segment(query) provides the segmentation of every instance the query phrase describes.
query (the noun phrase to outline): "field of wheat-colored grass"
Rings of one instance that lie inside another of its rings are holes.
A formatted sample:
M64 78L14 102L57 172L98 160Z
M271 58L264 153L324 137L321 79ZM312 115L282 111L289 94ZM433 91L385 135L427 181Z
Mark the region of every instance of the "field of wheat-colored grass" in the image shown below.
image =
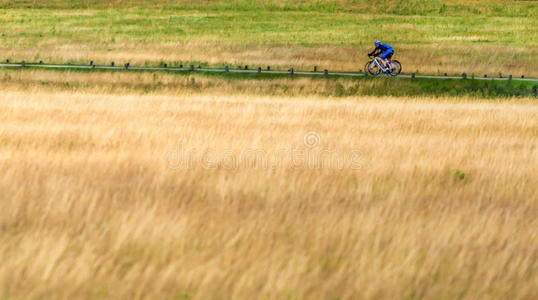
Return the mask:
M310 78L293 76L168 73L164 72L81 72L2 69L0 79L0 299L516 299L538 299L538 108L535 83L516 81L441 80L389 78ZM436 73L538 76L538 5L533 1L469 0L244 0L230 1L150 0L146 1L92 0L0 0L0 61L43 61L53 63L107 64L180 65L261 67L355 71L362 69L376 38L392 44L405 72Z
M270 96L308 96L312 95L341 97L362 95L368 96L415 97L464 97L485 98L497 100L501 99L538 97L537 85L531 81L521 81L516 79L509 81L442 79L417 79L384 77L378 78L369 77L301 76L285 74L281 75L263 73L259 74L170 72L106 71L59 71L32 69L4 69L0 74L0 87L11 90L29 90L36 89L54 92L80 90L87 92L116 94L129 93L179 95L202 92L223 95L233 95L239 93L245 93Z
M399 98L299 96L261 96L255 87L238 92L234 87L222 93L179 88L176 92L143 92L133 89L115 90L66 86L60 90L36 84L30 86L8 83L0 96L0 298L137 298L254 299L339 298L392 299L405 298L534 299L538 294L538 243L535 235L538 224L538 107L534 99L496 100L445 98Z

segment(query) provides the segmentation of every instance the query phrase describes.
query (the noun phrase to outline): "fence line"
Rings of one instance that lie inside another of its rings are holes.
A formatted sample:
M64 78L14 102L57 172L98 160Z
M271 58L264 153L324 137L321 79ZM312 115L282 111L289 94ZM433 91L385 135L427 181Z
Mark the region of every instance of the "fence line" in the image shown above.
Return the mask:
M282 71L272 70L269 65L265 71L260 67L256 69L249 69L247 65L243 68L231 69L228 65L223 69L195 67L192 63L188 68L182 66L178 67L168 67L166 63L161 67L139 67L133 66L129 63L119 66L112 62L110 66L96 65L91 61L89 65L70 65L54 64L34 63L28 63L24 61L20 63L10 63L8 59L5 63L0 64L1 68L32 68L55 69L63 69L67 70L71 69L90 70L94 69L107 70L118 70L161 71L184 72L246 73L255 74L285 74L294 75L317 76L334 76L357 77L363 77L372 76L365 72L331 72L326 69L321 72L318 71L318 66L314 67L314 71L297 71L291 68L287 71ZM449 76L446 72L444 76L426 75L420 75L414 73L410 74L401 74L396 77L403 78L415 78L438 79L469 79L466 72L459 76ZM534 82L538 82L538 79L532 78L526 78L522 76L518 78L511 75L507 77L489 77L485 74L484 77L476 77L472 75L471 79L478 80L487 80L508 81L513 80Z

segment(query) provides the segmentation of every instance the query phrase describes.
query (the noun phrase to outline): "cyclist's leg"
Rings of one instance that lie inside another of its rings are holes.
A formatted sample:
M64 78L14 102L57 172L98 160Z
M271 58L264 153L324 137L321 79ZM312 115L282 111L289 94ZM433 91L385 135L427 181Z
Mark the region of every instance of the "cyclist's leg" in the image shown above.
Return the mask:
M386 54L387 66L391 68L391 69L393 68L392 65L392 56L394 55L394 51L392 50L391 49L387 55Z
M387 52L383 52L381 55L381 61L383 65L383 67L385 67L386 69L387 65L387 59L386 61L387 55L391 52L389 51L385 51Z

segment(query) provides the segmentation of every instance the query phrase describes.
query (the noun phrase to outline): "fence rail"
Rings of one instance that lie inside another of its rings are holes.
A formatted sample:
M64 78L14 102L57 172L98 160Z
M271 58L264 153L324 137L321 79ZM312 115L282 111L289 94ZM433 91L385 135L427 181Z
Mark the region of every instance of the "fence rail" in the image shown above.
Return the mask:
M129 63L122 65L116 65L113 61L110 66L100 65L96 65L92 62L88 65L45 64L41 62L39 63L28 63L24 62L18 63L4 63L0 64L0 68L29 68L52 69L60 69L67 70L71 69L86 70L90 70L95 69L99 70L154 71L189 72L242 73L259 74L261 73L268 74L283 74L313 76L333 76L356 77L363 77L372 76L364 72L331 72L326 69L322 71L318 71L318 67L314 67L314 71L298 71L291 67L288 71L271 70L269 65L265 71L260 67L256 69L249 69L247 65L243 68L233 69L227 66L223 69L195 67L193 64L188 67L169 67L165 64L161 67L147 67L133 66ZM459 76L449 76L445 72L444 76L426 75L413 74L401 74L396 77L403 78L415 78L438 79L470 79L466 72ZM476 77L472 75L471 79L476 80L486 80L505 81L514 80L521 81L538 82L536 78L515 77L511 75L507 77L489 77L485 75L482 77Z

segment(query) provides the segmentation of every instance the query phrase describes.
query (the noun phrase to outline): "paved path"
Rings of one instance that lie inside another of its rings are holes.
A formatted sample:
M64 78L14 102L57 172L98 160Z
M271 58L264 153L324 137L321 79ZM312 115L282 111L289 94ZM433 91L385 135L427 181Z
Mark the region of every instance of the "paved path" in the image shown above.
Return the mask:
M203 72L214 72L245 73L255 74L260 72L257 70L247 70L231 69L227 70L223 69L197 68L191 69L192 68L158 67L141 67L131 66L127 68L124 66L99 66L67 65L45 64L25 64L25 68L59 69L67 70L70 69L84 69L89 70L93 69L108 70L124 70L165 71L171 71L182 72L186 71ZM419 75L399 74L398 78L417 78L440 79L463 79L463 76L443 76ZM326 75L333 76L364 77L365 73L337 72L330 72ZM325 72L314 72L294 71L294 74L298 75L317 76L326 76ZM496 77L475 77L474 80L490 80L503 81L510 80L508 77L504 77L500 78ZM0 67L7 68L22 68L22 64L9 63L0 64ZM272 71L262 70L261 73L266 74L290 74L290 71ZM538 79L532 78L523 78L515 77L511 80L534 82L538 82Z

